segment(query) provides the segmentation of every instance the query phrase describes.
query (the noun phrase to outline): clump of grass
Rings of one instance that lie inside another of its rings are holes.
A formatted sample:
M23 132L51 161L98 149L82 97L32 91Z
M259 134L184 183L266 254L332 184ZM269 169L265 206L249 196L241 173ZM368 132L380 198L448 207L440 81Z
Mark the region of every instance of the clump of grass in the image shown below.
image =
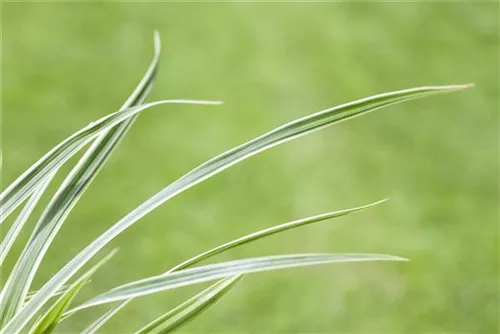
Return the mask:
M54 274L37 292L30 291L31 285L46 252L71 211L141 112L160 104L185 104L214 105L220 102L189 100L167 100L145 103L146 98L153 85L158 68L160 49L160 39L155 33L155 56L141 82L119 110L95 121L68 137L36 162L0 194L0 224L19 206L25 204L0 244L0 266L5 259L28 218L60 167L89 143L90 146L61 184L39 217L30 237L4 283L0 296L0 333L18 333L29 328L30 333L50 333L62 322L81 310L104 304L119 303L86 327L82 333L96 333L107 321L135 298L208 281L216 281L213 285L141 328L135 333L168 333L196 316L219 299L235 285L244 274L295 267L344 262L377 261L405 261L401 257L376 254L293 254L243 259L193 267L201 261L231 249L286 230L365 210L378 204L382 201L355 208L326 213L271 227L228 242L188 259L162 274L118 286L78 305L72 305L73 299L88 282L94 273L117 252L112 251L82 274L76 275L87 263L113 239L144 216L173 197L239 162L272 147L337 123L395 104L440 93L464 89L470 85L432 86L401 90L373 96L324 110L290 122L213 158L190 171L135 208L98 237Z

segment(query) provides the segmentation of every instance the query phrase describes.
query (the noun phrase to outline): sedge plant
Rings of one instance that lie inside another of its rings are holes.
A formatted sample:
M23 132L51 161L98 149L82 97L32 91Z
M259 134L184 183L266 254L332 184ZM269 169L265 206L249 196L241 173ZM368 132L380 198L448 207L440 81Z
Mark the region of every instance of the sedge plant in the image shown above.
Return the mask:
M69 261L36 291L31 291L32 282L48 249L73 208L141 113L157 105L172 107L177 104L216 105L221 102L190 100L164 100L146 103L145 99L152 88L158 69L160 50L159 34L155 33L155 51L153 60L139 84L120 109L89 124L62 141L30 167L0 194L0 224L19 207L23 205L2 239L0 246L0 266L5 259L37 204L61 166L86 146L86 151L62 182L38 217L29 238L11 270L2 272L3 281L0 296L0 334L23 333L52 333L60 323L82 310L109 303L111 308L80 332L89 334L98 332L103 325L135 298L195 284L213 281L212 285L135 331L135 333L168 333L195 317L217 301L237 283L243 275L257 272L332 263L371 261L406 261L401 257L377 254L292 254L249 258L203 265L199 263L223 252L277 233L368 209L385 200L354 208L320 214L264 229L223 244L192 257L161 274L115 287L80 304L73 303L75 297L90 280L93 274L115 254L116 250L106 254L93 266L87 265L108 243L147 214L173 197L243 160L280 144L349 119L395 104L431 95L464 89L471 85L427 86L384 93L326 109L287 123L211 159L185 174L145 201L112 225Z

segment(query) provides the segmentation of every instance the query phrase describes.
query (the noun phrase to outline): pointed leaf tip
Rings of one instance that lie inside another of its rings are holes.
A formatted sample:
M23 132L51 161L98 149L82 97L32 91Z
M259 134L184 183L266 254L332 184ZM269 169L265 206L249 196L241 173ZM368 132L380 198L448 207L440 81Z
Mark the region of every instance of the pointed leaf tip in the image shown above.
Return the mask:
M161 50L161 40L159 31L156 29L155 29L153 34L154 36L154 49L156 54L159 54Z
M386 198L384 198L371 203L365 206L370 207L382 204L390 200L389 199L388 197Z
M473 87L476 84L472 83L468 83L466 84L462 84L452 85L442 86L442 88L447 90L451 92L465 89Z

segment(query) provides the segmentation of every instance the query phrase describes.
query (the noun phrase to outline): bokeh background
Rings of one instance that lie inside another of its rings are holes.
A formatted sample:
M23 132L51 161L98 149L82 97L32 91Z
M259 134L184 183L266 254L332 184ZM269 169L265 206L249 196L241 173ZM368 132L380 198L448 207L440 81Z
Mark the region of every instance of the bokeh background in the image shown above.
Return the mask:
M476 83L474 89L402 104L333 127L273 149L236 166L169 201L111 243L122 251L96 276L81 298L89 297L121 283L164 272L174 264L218 244L268 226L335 209L352 207L390 196L390 201L370 211L275 236L221 256L219 260L296 252L368 252L401 255L413 260L408 263L342 264L251 275L202 316L181 330L190 333L498 333L499 303L499 4L494 2L344 3L2 3L2 123L3 182L5 186L54 145L89 122L117 109L139 81L152 56L152 31L158 28L163 44L160 73L149 99L180 98L224 100L223 106L161 106L142 115L93 185L77 205L48 254L35 285L39 286L73 255L114 222L189 169L211 157L283 123L330 106L377 93L422 85ZM130 333L202 287L196 286L137 300L118 315L103 331L111 333ZM87 322L107 308L86 311L60 328L62 332L79 332ZM2 271L13 265L12 257Z

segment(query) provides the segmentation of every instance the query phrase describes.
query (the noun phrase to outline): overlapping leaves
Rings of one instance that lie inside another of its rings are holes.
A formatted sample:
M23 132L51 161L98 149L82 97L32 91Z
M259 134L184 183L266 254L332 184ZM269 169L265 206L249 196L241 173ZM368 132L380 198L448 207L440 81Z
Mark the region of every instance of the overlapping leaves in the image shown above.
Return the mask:
M88 149L63 182L44 210L0 294L0 333L17 333L23 330L27 323L38 315L49 300L57 294L61 294L32 330L36 333L47 333L52 331L58 323L82 309L117 301L121 302L85 329L84 333L95 333L110 318L134 298L153 293L213 280L219 281L173 310L164 314L137 332L142 334L152 331L166 333L176 328L211 305L230 289L242 275L255 272L319 264L360 261L397 261L405 259L386 255L362 254L297 254L245 259L191 268L187 268L222 252L279 232L359 211L374 205L323 214L272 227L234 240L191 258L162 274L114 288L64 313L75 296L97 267L80 276L68 286L67 282L113 239L144 216L173 197L241 161L270 148L315 131L387 106L439 93L454 91L468 87L464 85L422 87L397 91L373 96L324 110L285 124L263 135L225 152L193 169L144 202L109 228L72 259L35 293L29 295L28 291L47 250L76 203L98 173L120 141L130 128L140 112L155 105L184 103L199 104L213 104L218 102L183 100L167 100L148 103L144 101L153 84L157 72L160 47L159 39L156 34L154 59L140 83L118 112L108 115L86 126L60 143L40 159L0 194L0 224L20 205L31 196L5 236L0 249L0 264L4 259L52 178L61 166L86 145L92 143Z

